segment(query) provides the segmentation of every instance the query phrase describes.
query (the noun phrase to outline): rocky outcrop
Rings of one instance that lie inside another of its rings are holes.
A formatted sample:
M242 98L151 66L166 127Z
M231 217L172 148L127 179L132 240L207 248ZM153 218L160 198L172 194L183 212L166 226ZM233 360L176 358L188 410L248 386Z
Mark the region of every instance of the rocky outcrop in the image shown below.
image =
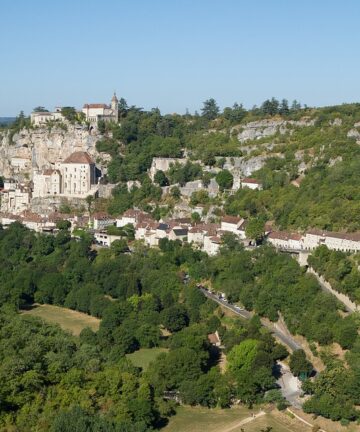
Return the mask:
M281 154L272 154L270 153L266 155L262 155L251 157L227 157L224 166L224 168L229 170L235 176L239 175L243 177L246 176L250 176L254 172L262 168L265 164L266 160L270 158L275 156L281 158L285 156Z
M238 140L242 143L250 140L254 140L266 137L271 137L278 133L283 134L289 131L295 127L304 127L313 126L315 123L315 119L304 118L298 121L277 119L267 119L248 123L242 126L234 126L231 131L231 133L237 133Z
M45 127L26 130L22 130L11 137L9 133L0 136L0 174L5 177L12 177L18 174L31 178L33 168L41 169L50 168L55 162L63 160L75 151L85 151L89 153L95 161L98 156L95 145L100 136L94 131L90 132L85 128L78 126L68 125L66 130L56 127L49 129ZM21 169L17 166L22 163Z

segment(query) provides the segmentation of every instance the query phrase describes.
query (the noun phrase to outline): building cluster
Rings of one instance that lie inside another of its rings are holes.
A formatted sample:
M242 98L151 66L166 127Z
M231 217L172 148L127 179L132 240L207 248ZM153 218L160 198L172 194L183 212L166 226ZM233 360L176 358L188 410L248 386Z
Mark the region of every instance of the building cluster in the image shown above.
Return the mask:
M188 162L188 158L178 158L154 157L150 168L148 172L152 181L154 181L156 173L159 171L166 173L172 166L176 165L183 166ZM197 180L188 182L183 186L180 187L181 194L185 196L191 196L192 193L202 189L206 189L210 196L216 196L219 191L219 186L214 178L211 178L209 185L205 186L201 180ZM238 173L234 173L234 179L231 191L235 191L241 188L247 188L255 190L263 190L262 182L254 178L246 177L241 177ZM215 175L222 170L215 167L203 166L203 169ZM167 186L162 188L164 192L168 192L171 187ZM201 165L202 165L202 161L195 161Z
M112 241L119 238L113 235L109 235L106 231L106 227L110 225L116 225L119 229L129 224L133 226L135 230L135 239L144 241L145 244L151 247L158 246L161 239L166 238L169 240L178 240L189 243L211 255L215 255L220 249L222 242L222 236L226 233L232 233L241 241L245 241L246 237L245 233L246 221L241 218L229 216L224 216L220 223L195 223L189 218L181 218L166 220L156 221L147 213L133 209L129 209L121 217L114 219L104 214L94 215L93 226L95 229L95 241L101 245L110 246Z
M111 121L118 122L118 114L119 104L115 91L114 94L109 105L104 103L88 103L84 104L81 112L85 115L85 120L94 125L98 123L100 120L106 122ZM35 126L40 126L45 125L50 122L56 121L61 122L66 119L62 113L62 107L56 107L53 112L45 111L35 111L31 113L31 123Z
M8 179L4 181L4 187L0 191L0 211L8 212L18 214L28 209L30 205L31 195L32 197L32 192L30 183L21 182L17 182L13 179Z
M88 153L84 152L74 152L63 161L55 163L53 167L42 170L34 169L32 181L20 182L13 179L5 179L3 188L0 191L0 211L8 213L19 214L31 207L31 199L38 198L54 197L58 196L66 198L85 198L89 195L96 195L98 188L98 180L100 173Z
M280 231L274 231L269 234L268 241L277 248L286 250L303 251L310 251L322 245L326 245L328 249L346 252L360 252L360 233L342 233L318 230L314 229L308 231L303 234Z
M0 224L5 228L11 224L17 222L36 232L43 233L57 233L57 223L60 221L69 221L73 230L77 228L89 228L89 218L55 212L47 215L42 215L35 213L26 210L19 214L13 214L4 212L0 212Z

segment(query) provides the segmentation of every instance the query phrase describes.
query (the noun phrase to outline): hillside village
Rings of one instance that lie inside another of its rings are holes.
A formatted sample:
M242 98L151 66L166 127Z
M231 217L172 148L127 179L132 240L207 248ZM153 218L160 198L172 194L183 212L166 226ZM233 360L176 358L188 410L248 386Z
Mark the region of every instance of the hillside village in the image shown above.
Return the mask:
M102 2L2 2L1 21L0 124L0 432L360 432L360 101L357 68L359 2L268 2L183 2L106 0Z
M226 214L229 204L237 192L248 189L253 195L264 189L263 180L252 177L253 173L260 172L267 163L277 157L280 163L284 156L277 141L294 132L313 128L317 119L305 114L297 120L267 119L249 122L242 126L231 126L230 133L236 136L241 156L223 156L212 149L213 161L194 159L187 149L182 149L180 157L153 156L149 167L145 175L155 187L161 187L160 201L147 207L160 205L160 217L134 206L122 213L111 213L93 204L110 198L119 184L109 182L109 172L114 156L103 151L98 143L113 141L113 128L105 125L116 125L119 120L119 102L115 92L109 105L102 103L85 104L80 112L71 111L72 118L59 106L53 112L37 110L30 115L30 128L20 130L11 137L13 144L9 142L9 134L2 135L2 170L5 175L1 192L0 221L4 227L17 220L38 232L56 232L57 222L65 219L71 222L73 232L79 229L88 230L94 235L95 244L109 247L113 241L122 238L111 227L120 228L127 224L134 226L134 239L142 241L151 248L157 246L162 238L187 242L211 255L218 253L223 242L223 236L230 233L248 248L266 240L280 250L310 251L323 244L330 249L348 252L360 251L360 235L356 233L334 232L324 229L289 231L278 230L274 221L264 219L257 237L250 238L245 228L249 220L243 212ZM295 155L297 169L290 187L300 188L305 178L309 163L301 149ZM199 170L194 179L176 181L175 173L185 170ZM140 188L145 177L140 182L138 175L127 179L126 187L129 193ZM166 208L162 202L167 202L177 189L178 197L166 214L161 210ZM349 139L359 140L356 123L347 133ZM230 178L229 184L219 184L218 176L225 172ZM342 119L329 120L330 126L337 128L342 125ZM172 174L174 178L170 185L168 179ZM333 158L333 164L342 157ZM209 138L216 135L211 131Z

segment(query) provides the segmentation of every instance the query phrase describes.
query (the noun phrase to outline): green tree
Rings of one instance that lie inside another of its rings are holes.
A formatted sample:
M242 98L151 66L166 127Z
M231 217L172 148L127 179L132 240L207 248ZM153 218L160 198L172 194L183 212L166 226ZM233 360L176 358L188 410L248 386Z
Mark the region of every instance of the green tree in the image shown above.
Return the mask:
M34 113L43 112L49 112L45 107L41 106L38 106L34 108L33 111Z
M165 174L162 170L158 170L155 175L154 178L154 180L159 186L164 187L162 186L167 186L169 185L169 181Z
M264 232L264 221L260 218L252 218L248 220L248 221L245 228L246 237L254 240L258 243L259 242L261 242L264 237L265 233Z
M220 111L219 107L216 102L215 99L211 98L203 102L203 108L201 109L202 115L202 117L206 118L208 120L213 120L219 116Z
M231 189L233 185L233 175L227 170L225 169L221 171L216 175L216 181L218 184L220 188L220 190Z
M189 321L189 318L185 307L179 304L167 308L163 311L161 315L162 323L169 331L174 332L178 331L187 326Z
M292 373L296 376L308 376L312 373L313 368L312 364L306 359L306 355L304 351L305 350L300 349L295 351L290 355L290 360L289 365Z
M68 121L73 122L77 119L77 113L75 108L73 107L62 107L61 112L61 113Z

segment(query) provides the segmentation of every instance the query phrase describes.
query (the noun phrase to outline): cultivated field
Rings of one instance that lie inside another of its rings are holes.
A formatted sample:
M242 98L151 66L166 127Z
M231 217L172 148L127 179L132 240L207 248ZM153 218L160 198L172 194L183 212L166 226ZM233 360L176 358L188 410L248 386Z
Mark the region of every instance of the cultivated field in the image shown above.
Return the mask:
M228 410L214 409L210 409L195 407L179 407L176 415L170 419L169 424L162 430L165 432L240 432L259 432L267 427L272 427L271 432L311 432L311 428L297 421L292 419L284 413L280 413L277 411L268 412L263 415L259 415L259 410L250 410L244 407L236 407ZM254 420L252 417L253 412L256 416Z
M146 370L151 362L155 361L156 357L162 352L166 352L168 350L164 348L153 348L149 349L143 348L139 350L134 352L135 353L127 354L126 356L136 367L140 367L144 370Z
M78 336L85 327L90 327L93 331L97 331L99 327L100 321L99 319L80 312L74 311L73 310L51 305L45 304L43 305L33 305L31 309L23 311L22 313L42 318L46 322L58 324L63 329L70 332L76 336Z

